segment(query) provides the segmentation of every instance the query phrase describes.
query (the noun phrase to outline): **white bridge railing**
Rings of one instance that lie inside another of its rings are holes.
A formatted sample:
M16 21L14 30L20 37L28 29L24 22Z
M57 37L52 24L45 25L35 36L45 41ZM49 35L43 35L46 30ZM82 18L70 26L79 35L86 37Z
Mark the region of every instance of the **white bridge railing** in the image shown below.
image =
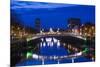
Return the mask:
M78 38L85 40L86 40L86 38L81 36L81 35L74 33L65 33L67 32L60 33L62 32L55 33L51 33L45 32L47 33L39 33L27 38L27 41L33 40L41 37L50 36L70 36Z

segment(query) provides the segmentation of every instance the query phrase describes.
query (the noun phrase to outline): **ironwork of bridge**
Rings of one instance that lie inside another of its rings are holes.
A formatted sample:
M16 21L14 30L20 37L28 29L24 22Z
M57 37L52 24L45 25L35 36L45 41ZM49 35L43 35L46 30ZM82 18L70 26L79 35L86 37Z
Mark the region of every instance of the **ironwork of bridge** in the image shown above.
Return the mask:
M76 33L63 32L45 32L43 33L33 34L33 35L28 37L26 40L28 41L36 39L43 37L56 37L69 36L78 38L84 40L85 40L87 39L83 36Z

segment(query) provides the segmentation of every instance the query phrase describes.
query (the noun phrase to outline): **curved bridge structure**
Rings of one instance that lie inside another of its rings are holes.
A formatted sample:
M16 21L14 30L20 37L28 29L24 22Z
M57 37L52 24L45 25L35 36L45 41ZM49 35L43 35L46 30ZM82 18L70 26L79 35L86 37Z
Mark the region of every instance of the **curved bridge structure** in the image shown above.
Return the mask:
M62 37L69 36L77 38L84 40L86 40L86 38L78 34L74 33L65 33L67 32L59 33L61 32L57 33L52 33L48 32L46 33L39 33L29 37L26 39L28 41L40 38L45 37Z

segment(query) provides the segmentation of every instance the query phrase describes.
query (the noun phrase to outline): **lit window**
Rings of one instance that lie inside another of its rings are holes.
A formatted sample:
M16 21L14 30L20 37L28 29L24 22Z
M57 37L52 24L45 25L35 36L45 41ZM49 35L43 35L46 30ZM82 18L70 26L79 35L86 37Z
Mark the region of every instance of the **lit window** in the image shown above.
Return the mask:
M92 26L92 29L94 29L94 26Z

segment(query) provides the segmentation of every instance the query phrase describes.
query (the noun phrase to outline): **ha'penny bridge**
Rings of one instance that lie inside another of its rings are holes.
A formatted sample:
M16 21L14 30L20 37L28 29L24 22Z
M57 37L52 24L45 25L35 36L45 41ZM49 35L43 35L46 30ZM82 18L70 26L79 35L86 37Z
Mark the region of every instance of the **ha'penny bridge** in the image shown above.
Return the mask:
M71 32L60 32L58 27L58 29L55 33L51 27L49 31L50 32L44 32L41 30L39 31L41 32L28 37L26 40L28 41L33 40L38 38L47 37L56 37L69 36L77 38L84 40L86 40L86 38L82 36L77 32L71 33L73 32L69 33Z
M75 33L62 32L52 32L54 33L49 32L45 32L43 33L33 34L35 35L29 36L26 40L28 41L40 38L41 38L45 37L43 38L48 37L64 37L68 36L81 39L83 40L87 40L86 39L85 37Z

